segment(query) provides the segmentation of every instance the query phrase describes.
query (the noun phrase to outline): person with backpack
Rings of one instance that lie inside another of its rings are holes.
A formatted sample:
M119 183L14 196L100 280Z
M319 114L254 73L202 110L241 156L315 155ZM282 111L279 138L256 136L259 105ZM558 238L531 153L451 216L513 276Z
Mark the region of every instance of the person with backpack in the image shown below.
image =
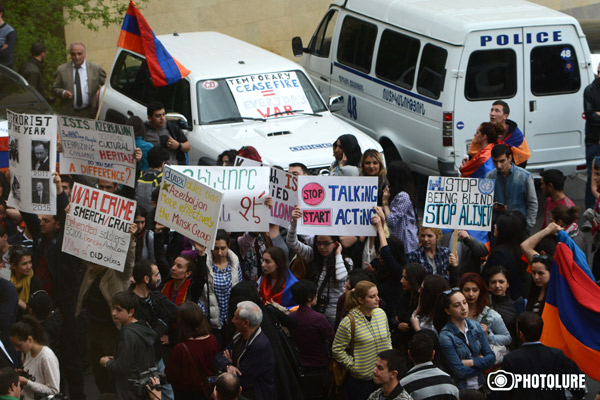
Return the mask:
M168 150L163 147L154 147L148 151L148 159L149 169L137 180L136 187L136 199L138 203L138 208L143 207L149 213L153 213L154 209L152 206L152 191L160 184L164 167L169 158Z

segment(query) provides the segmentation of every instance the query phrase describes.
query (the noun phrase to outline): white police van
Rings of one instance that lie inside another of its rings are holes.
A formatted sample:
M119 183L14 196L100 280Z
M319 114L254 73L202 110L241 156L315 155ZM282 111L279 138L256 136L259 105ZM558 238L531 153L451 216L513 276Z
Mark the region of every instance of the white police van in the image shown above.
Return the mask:
M110 80L105 87L106 92L98 119L124 123L129 113L147 119L146 105L155 100L164 104L169 117L180 120L191 146L189 161L191 165L215 165L218 154L229 149L238 149L249 144L256 148L266 164L286 167L293 162L302 162L314 173L323 172L333 160L332 144L340 135L350 133L355 135L363 151L372 148L383 151L378 143L363 132L333 116L301 66L285 58L223 34L212 32L196 32L157 36L169 53L191 72L186 78L165 87L153 87L144 56L119 48L113 67ZM341 105L334 98L329 102L332 111Z
M569 175L585 168L584 147L583 91L593 78L594 69L590 64L590 53L583 32L575 19L557 11L521 0L422 0L400 1L378 0L334 0L307 47L303 48L301 38L294 38L291 43L296 56L304 54L301 62L325 98L334 93L343 95L347 105L337 114L377 139L384 148L387 160L402 158L417 172L429 175L456 175L479 123L489 120L489 111L494 100L505 100L511 108L510 116L524 133L532 154L527 167L534 172L547 168L558 168Z

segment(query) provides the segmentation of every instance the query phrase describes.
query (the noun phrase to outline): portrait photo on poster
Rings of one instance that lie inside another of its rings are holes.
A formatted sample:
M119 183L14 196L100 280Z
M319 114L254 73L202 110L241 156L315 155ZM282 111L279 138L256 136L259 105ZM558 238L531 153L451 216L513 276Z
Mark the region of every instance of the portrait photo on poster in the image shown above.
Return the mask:
M50 145L49 141L43 141L37 140L32 142L32 158L31 156L32 170L35 171L49 171L50 162L49 157L49 153Z
M21 185L17 177L13 176L12 179L11 187L11 191L16 201L20 202L21 200Z
M16 137L12 137L10 138L9 147L9 159L10 161L19 162L18 140Z
M48 179L32 178L32 185L31 183L32 190L32 203L37 204L49 204L50 200L49 189L49 183Z

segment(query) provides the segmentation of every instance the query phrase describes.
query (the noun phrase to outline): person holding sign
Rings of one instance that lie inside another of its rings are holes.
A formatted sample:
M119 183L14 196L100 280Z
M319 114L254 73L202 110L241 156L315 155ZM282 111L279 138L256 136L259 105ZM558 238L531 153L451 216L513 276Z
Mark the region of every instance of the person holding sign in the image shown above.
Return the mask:
M383 163L383 158L380 152L374 149L369 149L364 152L361 161L360 172L360 176L375 176L379 178L378 183L378 205L381 206L384 188L389 185L386 168Z
M418 246L416 211L417 193L410 169L406 163L401 162L392 162L388 167L387 177L390 183L389 187L384 188L382 196L382 204L386 219L390 232L404 243L404 250L407 254L415 250Z
M298 281L292 272L288 269L285 252L280 247L271 247L264 252L262 256L263 260L262 265L263 274L258 281L259 291L263 306L271 302L275 302L285 307L291 307L296 305L292 297L291 289L292 285Z
M458 280L457 272L458 270L458 259L456 255L450 252L449 248L438 246L437 243L441 236L441 230L437 228L420 227L419 234L420 247L412 252L407 254L407 263L418 263L424 266L429 274L437 274L449 280L451 284L456 284Z
M324 314L332 326L335 324L337 299L343 294L345 282L348 273L341 254L342 250L342 246L335 236L323 235L316 236L312 247L298 241L296 232L298 219L302 217L302 210L297 205L292 212L292 220L287 232L286 242L292 251L303 259L308 265L306 278L311 280L317 284L317 304L314 309Z
M464 178L470 177L475 178L484 178L486 174L495 168L491 156L491 151L497 141L499 135L503 133L496 124L489 122L483 122L478 128L475 134L472 142L479 145L480 149L477 153L468 160L464 160L460 168L460 176Z

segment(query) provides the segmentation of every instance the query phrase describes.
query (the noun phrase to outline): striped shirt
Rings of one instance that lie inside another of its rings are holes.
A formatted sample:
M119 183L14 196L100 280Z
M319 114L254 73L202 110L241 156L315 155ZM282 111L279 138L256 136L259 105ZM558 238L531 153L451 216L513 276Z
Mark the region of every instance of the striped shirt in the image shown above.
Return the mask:
M348 354L347 349L350 343L351 335L351 324L349 316L344 317L340 324L336 333L332 348L332 352L335 359L345 367L354 378L362 380L369 380L373 378L373 373L379 353L392 348L387 318L385 312L379 308L373 309L370 322L357 308L353 308L350 312L354 315L355 321L354 344L353 354Z
M405 377L400 380L400 383L411 396L415 400L456 400L459 396L459 391L451 377L449 375L438 368L430 361L425 363L419 364L410 369Z

